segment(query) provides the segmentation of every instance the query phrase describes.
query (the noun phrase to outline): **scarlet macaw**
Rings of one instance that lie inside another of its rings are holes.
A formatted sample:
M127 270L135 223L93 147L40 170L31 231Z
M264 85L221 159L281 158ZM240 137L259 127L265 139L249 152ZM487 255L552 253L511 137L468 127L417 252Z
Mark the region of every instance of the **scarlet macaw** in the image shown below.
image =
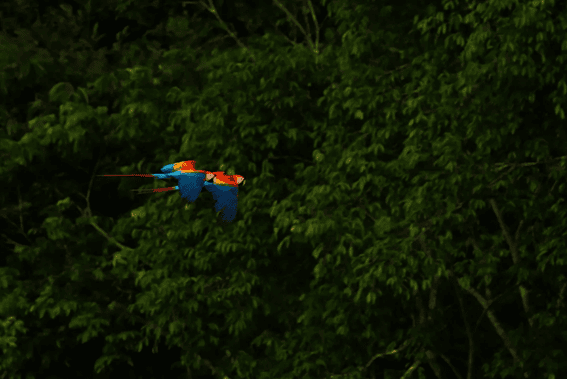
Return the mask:
M162 174L142 174L120 175L101 175L104 176L129 176L150 177L154 177L159 179L174 178L178 180L178 186L146 190L137 190L142 193L149 192L161 192L173 190L179 190L182 197L186 199L191 203L196 201L203 187L204 182L213 178L215 176L208 171L195 169L195 161L185 161L167 165L161 168Z
M237 210L238 185L244 182L244 177L240 175L225 175L223 171L219 172L213 172L214 178L213 183L209 182L204 182L204 188L212 194L215 201L215 211L219 212L224 209L223 215L222 217L225 222L232 222L236 216Z
M161 168L162 174L142 174L120 175L101 175L104 176L127 176L154 177L159 179L174 178L178 180L178 186L153 189L148 189L136 190L141 193L158 192L163 192L173 190L179 190L182 197L186 199L191 203L195 202L204 186L212 194L215 201L215 209L217 213L224 210L222 219L228 222L233 221L236 215L237 209L238 185L245 182L244 177L240 175L225 175L223 171L213 172L195 169L195 161L184 161L166 165ZM212 183L207 181L213 179Z
M201 191L206 180L211 180L214 176L211 172L204 170L195 170L195 161L185 161L167 165L161 168L162 174L154 174L154 177L161 179L165 179L170 177L178 180L178 186L173 187L169 187L165 190L171 189L180 191L182 198L186 199L191 203L196 201ZM165 189L157 189L152 192L161 192Z

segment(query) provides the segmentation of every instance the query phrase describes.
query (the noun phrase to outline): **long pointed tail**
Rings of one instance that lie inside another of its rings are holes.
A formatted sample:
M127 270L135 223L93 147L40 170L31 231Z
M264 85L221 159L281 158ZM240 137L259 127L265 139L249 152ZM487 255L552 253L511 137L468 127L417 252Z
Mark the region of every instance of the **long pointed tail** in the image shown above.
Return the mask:
M96 176L114 177L151 177L155 177L155 175L153 174L127 174L123 175L98 175Z
M178 190L178 186L174 186L176 187L170 187L151 189L139 189L133 190L131 191L138 192L139 195L140 194L154 193L170 191L174 190Z

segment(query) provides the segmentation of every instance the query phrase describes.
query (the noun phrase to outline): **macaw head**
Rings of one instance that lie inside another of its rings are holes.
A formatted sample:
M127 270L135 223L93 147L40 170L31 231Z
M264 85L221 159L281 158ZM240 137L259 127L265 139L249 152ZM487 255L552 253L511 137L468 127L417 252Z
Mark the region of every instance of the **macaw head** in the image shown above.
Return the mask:
M214 179L213 182L214 183L216 183L220 180L217 178L223 178L221 177L225 176L224 171L217 171L215 172L211 172L211 175L212 173Z
M240 185L242 183L244 186L245 181L244 177L240 175L233 175L233 176L235 179L237 184Z
M196 171L195 166L196 161L192 160L188 161L178 162L173 165L173 170L176 171L181 171L179 170L186 171Z
M215 176L215 174L211 172L205 172L206 176L205 180L208 181L214 178Z

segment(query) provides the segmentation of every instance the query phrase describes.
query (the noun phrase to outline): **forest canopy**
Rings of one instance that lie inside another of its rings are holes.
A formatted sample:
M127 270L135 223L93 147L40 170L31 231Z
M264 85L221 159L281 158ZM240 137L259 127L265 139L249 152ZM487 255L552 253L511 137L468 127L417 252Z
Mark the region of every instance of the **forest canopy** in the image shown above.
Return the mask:
M567 375L567 313L565 309L567 234L565 195L567 152L566 105L567 7L554 0L523 2L517 0L404 2L302 0L161 2L116 0L53 5L42 2L9 0L0 7L0 115L1 243L0 270L0 374L1 378L123 377L125 370L131 378L241 378L258 379L559 378ZM248 182L239 192L237 218L229 225L220 221L210 194L204 193L191 205L175 193L136 196L130 189L166 187L166 182L144 178L104 178L96 175L154 173L163 165L193 159L200 167L242 175Z

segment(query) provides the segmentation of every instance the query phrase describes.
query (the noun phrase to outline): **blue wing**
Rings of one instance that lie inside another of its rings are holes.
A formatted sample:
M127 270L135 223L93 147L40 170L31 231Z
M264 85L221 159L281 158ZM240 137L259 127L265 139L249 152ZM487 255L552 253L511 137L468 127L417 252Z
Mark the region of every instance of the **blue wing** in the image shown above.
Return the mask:
M161 171L164 173L168 173L172 172L174 168L174 164L169 164L161 168Z
M208 182L204 182L204 188L208 190L212 195L215 201L215 211L218 212L223 211L222 219L227 222L232 222L235 218L237 211L237 205L238 189L237 187L223 186L217 185L213 183Z
M205 173L185 173L178 177L178 186L182 197L191 203L195 202L200 194L202 189L205 182Z
M187 173L178 171L174 171L176 172L161 174L152 174L159 179L174 178L178 180L178 186L175 188L179 190L182 197L191 203L195 202L201 192L206 177L204 173Z

